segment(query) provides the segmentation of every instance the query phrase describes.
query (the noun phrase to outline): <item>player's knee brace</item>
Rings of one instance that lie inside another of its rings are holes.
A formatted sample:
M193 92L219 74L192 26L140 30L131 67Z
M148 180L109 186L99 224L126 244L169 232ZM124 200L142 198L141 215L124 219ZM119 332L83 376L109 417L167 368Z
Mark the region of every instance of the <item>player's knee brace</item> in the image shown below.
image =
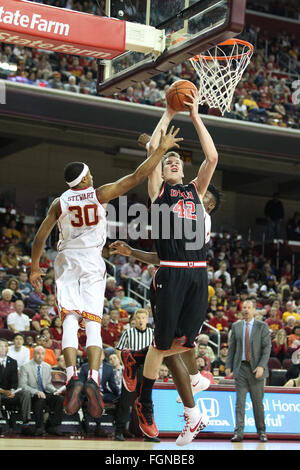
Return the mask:
M97 322L90 320L85 319L86 336L87 338L86 343L86 347L92 346L96 346L102 348L101 326L101 324Z
M74 313L70 313L66 315L63 324L62 349L69 348L73 348L78 349L78 331L79 327L78 320L78 315Z

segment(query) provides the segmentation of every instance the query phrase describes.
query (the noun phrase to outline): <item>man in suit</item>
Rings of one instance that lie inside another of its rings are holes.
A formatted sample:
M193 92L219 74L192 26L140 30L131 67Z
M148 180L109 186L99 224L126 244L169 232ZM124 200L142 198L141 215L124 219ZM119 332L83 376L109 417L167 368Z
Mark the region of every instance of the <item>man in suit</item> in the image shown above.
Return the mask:
M104 361L105 356L103 350L101 359L102 361L99 371L100 376L101 380L100 382L100 386L102 397L104 403L116 401L120 396L120 392L119 388L116 383L114 374L112 366ZM84 363L80 369L79 378L84 385L88 379L88 363ZM99 437L106 437L106 433L101 427L101 418L95 418L96 425L96 429L95 434ZM88 413L85 406L83 408L86 419Z
M1 408L2 404L7 407L19 407L21 411L22 421L23 421L22 432L24 434L28 434L29 430L30 410L30 393L23 390L18 390L18 364L16 360L7 355L8 351L8 342L5 338L0 338L0 419L2 419ZM2 429L0 425L0 434L2 434Z
M44 362L45 350L42 346L37 346L33 352L33 359L27 363L22 365L20 369L19 380L19 385L22 389L30 392L31 396L31 403L36 425L34 435L39 436L44 434L43 423L43 412L46 406L50 411L48 422L46 424L46 429L49 434L60 435L62 434L59 429L63 415L63 403L64 399L60 391L55 388L51 381L51 369L50 365Z
M250 392L253 408L255 422L258 435L261 442L267 442L265 430L264 411L263 402L265 378L270 374L267 366L271 350L271 341L268 327L265 323L254 318L255 312L255 305L252 300L246 300L243 304L242 310L244 319L237 322L233 323L229 343L229 348L226 363L226 374L228 377L232 371L235 380L236 394L236 406L235 410L236 418L236 424L233 437L231 442L240 442L243 440L246 393Z

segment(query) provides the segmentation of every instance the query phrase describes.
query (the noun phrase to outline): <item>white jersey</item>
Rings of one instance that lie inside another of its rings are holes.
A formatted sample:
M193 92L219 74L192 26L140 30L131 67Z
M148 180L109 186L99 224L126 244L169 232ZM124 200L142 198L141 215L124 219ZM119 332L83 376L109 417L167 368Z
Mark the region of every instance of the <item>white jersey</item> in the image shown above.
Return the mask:
M107 230L106 211L97 198L96 191L92 186L87 188L78 190L74 189L69 189L60 196L60 205L61 213L58 220L59 235L58 252L68 249L84 249L98 247L102 250L106 240Z
M208 243L210 239L211 229L211 216L205 211L204 210L205 216L205 244L207 244Z

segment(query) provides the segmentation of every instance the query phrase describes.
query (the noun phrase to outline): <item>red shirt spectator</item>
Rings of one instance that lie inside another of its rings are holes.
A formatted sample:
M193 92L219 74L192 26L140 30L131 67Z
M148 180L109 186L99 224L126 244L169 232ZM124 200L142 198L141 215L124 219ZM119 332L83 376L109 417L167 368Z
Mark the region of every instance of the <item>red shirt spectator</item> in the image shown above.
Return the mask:
M218 309L216 315L209 320L209 324L220 331L221 332L227 332L229 328L228 320L224 317L224 311Z

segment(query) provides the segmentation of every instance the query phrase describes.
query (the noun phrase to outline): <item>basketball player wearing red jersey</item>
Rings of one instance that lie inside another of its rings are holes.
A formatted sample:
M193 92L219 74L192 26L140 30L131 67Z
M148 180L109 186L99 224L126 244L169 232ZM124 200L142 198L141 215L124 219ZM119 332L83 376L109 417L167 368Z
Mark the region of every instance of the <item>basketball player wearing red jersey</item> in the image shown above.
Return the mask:
M203 199L217 164L218 155L211 137L198 114L198 98L194 93L191 101L184 102L189 106L191 118L198 135L205 157L196 178L186 186L182 184L184 174L179 155L174 152L169 152L148 178L148 193L153 205L168 205L170 209L170 237L166 241L160 232L155 244L160 261L160 267L155 276L156 291L155 296L155 328L154 341L147 354L144 366L144 374L139 398L135 402L140 427L144 433L152 438L159 434L153 418L152 389L162 361L166 357L183 352L194 347L194 341L203 323L206 313L208 292L206 268L204 239L197 249L187 249L187 237L183 234L181 240L176 239L174 229L177 217L183 219L188 218L193 225L193 234L204 228L204 220ZM193 406L184 408L185 427L177 439L177 445L186 445L208 424L208 417L201 414L198 407L193 402ZM167 107L151 138L148 153L156 148L160 131L167 128L176 112Z
M101 256L102 249L106 240L106 204L111 200L125 193L143 181L155 168L166 151L173 147L177 147L182 138L176 137L179 130L172 127L168 135L162 130L158 148L132 173L113 183L104 185L96 189L93 188L93 178L87 165L81 162L72 162L65 169L65 179L69 189L53 202L35 237L32 248L32 259L30 279L33 286L41 285L43 273L39 266L40 259L46 240L57 222L61 238L58 243L58 254L54 262L57 302L63 323L62 347L67 369L67 380L65 404L66 414L75 414L81 406L80 395L84 386L77 377L76 363L79 322L84 323L87 339L86 344L89 368L88 379L84 388L88 399L88 411L92 417L100 417L103 411L103 402L101 397L99 371L102 351L101 326L106 278L105 264Z

